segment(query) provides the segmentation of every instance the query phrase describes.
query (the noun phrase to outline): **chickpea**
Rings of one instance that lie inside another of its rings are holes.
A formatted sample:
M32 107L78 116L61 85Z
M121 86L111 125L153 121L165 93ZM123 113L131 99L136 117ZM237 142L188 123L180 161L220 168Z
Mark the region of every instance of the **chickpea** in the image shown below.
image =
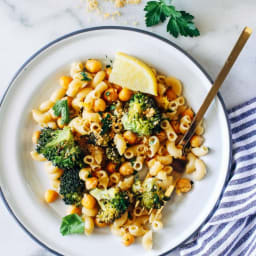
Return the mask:
M108 225L106 223L102 222L101 222L96 216L95 221L96 226L101 227L105 227Z
M111 102L116 101L118 97L117 90L118 89L110 88L108 89L104 92L104 99L109 102Z
M87 60L85 65L86 69L90 72L95 73L101 70L102 69L102 65L100 61L94 59L90 59L88 60Z
M84 194L84 196L81 203L82 203L83 206L88 209L93 209L96 205L96 201L94 197L89 194Z
M81 208L74 205L70 205L67 210L67 214L76 214L81 215L82 213Z
M86 188L89 190L96 188L98 183L98 179L96 177L93 177L86 179Z
M192 183L189 179L185 178L180 178L182 179L179 179L176 185L176 189L178 192L185 193L190 191L192 187Z
M164 131L160 131L157 135L158 138L160 142L163 142L166 138L167 137L165 132Z
M174 91L170 88L169 88L166 93L166 95L168 99L168 100L172 101L172 100L176 99L177 96L176 95Z
M134 170L131 163L130 162L126 162L122 164L119 170L119 171L122 175L127 176L133 174Z
M202 136L196 135L195 135L191 138L190 143L192 147L200 147L202 144L204 140Z
M189 108L187 108L182 114L182 116L186 116L185 115L189 116L192 121L194 116L194 115L193 111Z
M126 88L124 88L119 92L119 96L118 94L120 100L123 101L127 101L131 98L132 94L132 91Z
M106 108L106 104L104 100L100 98L98 99L96 99L94 103L94 111L97 112L101 112L99 111L103 112Z
M71 77L67 76L61 76L59 80L59 83L61 86L62 87L65 89L68 89L68 87L70 83L73 79Z
M37 142L40 136L40 131L38 130L34 132L32 136L32 142L35 144L37 144Z
M116 170L116 165L113 163L109 162L106 167L106 170L110 173L114 173Z
M122 243L126 246L128 246L132 244L132 242L133 244L135 239L134 236L129 233L127 233L123 235L122 239Z
M128 142L127 143L131 144L135 144L137 140L137 138L136 134L130 131L126 131L126 133L125 131L123 135L124 139Z
M44 196L45 200L47 203L51 203L57 200L57 199L59 195L56 191L52 190L51 191L50 189L46 191Z

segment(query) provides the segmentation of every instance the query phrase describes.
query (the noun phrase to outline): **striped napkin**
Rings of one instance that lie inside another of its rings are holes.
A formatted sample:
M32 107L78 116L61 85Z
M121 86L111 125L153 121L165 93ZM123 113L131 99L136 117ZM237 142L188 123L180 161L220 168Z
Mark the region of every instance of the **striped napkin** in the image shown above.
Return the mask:
M180 252L182 256L237 256L256 256L256 98L251 100L228 111L231 126L233 149L233 162L231 176L219 204L218 208L210 219L190 242L182 246Z

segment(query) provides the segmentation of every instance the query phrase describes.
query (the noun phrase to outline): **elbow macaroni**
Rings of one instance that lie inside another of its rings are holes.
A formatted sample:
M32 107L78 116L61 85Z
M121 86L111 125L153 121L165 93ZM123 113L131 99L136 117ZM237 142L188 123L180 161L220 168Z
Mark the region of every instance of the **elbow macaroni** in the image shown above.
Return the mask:
M151 158L156 154L160 147L160 142L157 136L151 136L149 139L149 151L148 156Z
M175 158L181 158L182 156L182 149L176 147L174 142L170 141L168 141L166 145L167 146L167 150L170 155Z
M82 62L74 62L71 64L70 73L71 77L75 77L73 76L76 75L78 73L82 72L84 68L84 66Z
M86 122L83 118L79 117L75 117L77 118L72 119L68 126L81 135L85 135L89 133L89 128L88 130L86 126Z
M94 228L94 222L92 217L86 216L84 218L84 231L86 235L89 235L93 232Z
M206 166L203 160L199 159L196 159L195 162L195 172L193 174L194 179L198 181L203 179L206 174L207 170L206 172Z
M205 146L200 146L202 147L192 148L191 150L194 155L198 156L198 157L207 155L208 153L208 148Z
M101 82L104 80L106 73L103 71L99 71L99 73L98 71L93 79L92 84L92 85L94 88Z
M114 138L114 144L115 144L118 151L120 155L123 155L124 154L127 147L127 144L125 140L121 134L116 134Z
M176 141L177 137L177 135L173 128L169 122L170 121L165 120L161 122L161 127L166 133L166 135L169 141Z

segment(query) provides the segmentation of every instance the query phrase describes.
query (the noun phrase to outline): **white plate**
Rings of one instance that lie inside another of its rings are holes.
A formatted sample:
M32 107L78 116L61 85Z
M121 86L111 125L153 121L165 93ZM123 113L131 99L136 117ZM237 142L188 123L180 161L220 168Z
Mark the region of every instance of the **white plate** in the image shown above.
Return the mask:
M37 163L32 160L29 153L32 149L31 134L37 128L31 117L31 109L47 98L57 85L58 76L66 74L72 61L94 58L104 59L106 55L112 59L116 51L121 51L135 56L150 64L163 73L175 76L181 79L184 85L184 94L195 111L199 106L211 85L210 79L197 63L180 49L170 42L153 34L135 29L116 27L102 27L78 31L63 37L51 43L32 56L18 72L9 87L1 106L0 117L0 183L3 197L7 206L23 228L35 239L44 246L60 254L69 255L122 255L157 255L166 253L186 240L198 229L212 212L221 194L228 173L230 161L230 134L225 109L220 97L215 99L205 118L206 130L205 137L206 143L211 149L210 154L204 158L208 168L208 175L203 181L194 183L194 190L183 197L175 197L163 211L164 229L158 233L154 233L154 249L150 252L145 252L139 242L127 248L120 243L120 238L111 235L107 229L96 230L94 234L89 237L76 235L63 237L59 232L61 218L65 213L65 207L61 201L48 205L43 202L44 191L49 187L49 182L42 163Z

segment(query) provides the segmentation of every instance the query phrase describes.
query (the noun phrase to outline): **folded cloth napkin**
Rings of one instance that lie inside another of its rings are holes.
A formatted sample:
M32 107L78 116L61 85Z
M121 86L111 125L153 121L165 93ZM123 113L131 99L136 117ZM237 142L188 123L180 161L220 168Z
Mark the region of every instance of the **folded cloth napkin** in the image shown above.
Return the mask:
M232 137L233 161L231 175L218 206L213 215L190 242L182 246L180 252L182 256L237 256L256 256L256 98L251 100L228 111L229 121L230 119Z

